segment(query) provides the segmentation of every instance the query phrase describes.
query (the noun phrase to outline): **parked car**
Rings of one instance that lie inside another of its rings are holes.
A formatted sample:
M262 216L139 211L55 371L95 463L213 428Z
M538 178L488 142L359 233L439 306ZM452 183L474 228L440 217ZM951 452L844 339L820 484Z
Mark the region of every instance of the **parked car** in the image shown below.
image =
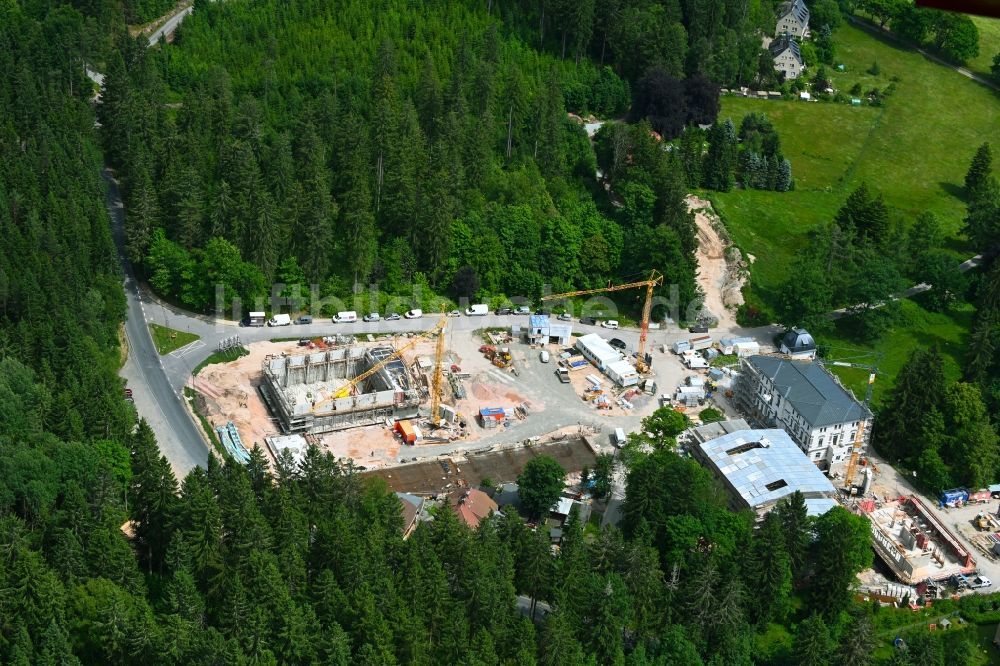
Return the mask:
M551 315L551 310L540 308L541 309L537 309L534 313L536 315L544 315L546 316Z
M692 326L688 328L689 333L699 333L701 334L708 333L709 330L707 326L703 324L698 324Z
M514 311L514 315L527 315L531 314L531 309L527 306L518 306Z
M589 317L585 317L580 319L580 323L586 325L595 325L597 321L593 318Z
M363 322L376 322L380 321L380 317L379 313L374 312L368 314L363 317Z
M400 320L401 316L397 313L393 312L394 313L388 314L386 315L385 320L388 321L393 321Z
M569 372L566 368L560 367L556 369L555 373L561 383L570 383L571 380Z
M448 311L448 316L451 317L460 317L462 313L458 310L456 309L449 312Z
M602 327L609 329L616 330L619 328L619 324L617 320L606 320L601 323Z
M311 342L312 341L308 338L300 338L298 342L299 347L300 346L308 346Z
M498 308L495 313L497 315L508 315L513 314L513 309L508 307Z
M561 321L571 321L572 319L572 315L568 313L563 313L558 315L557 319Z
M609 341L609 345L621 351L627 350L627 344L622 340L618 338L611 338Z
M990 579L984 576L976 576L971 579L969 583L970 587L974 589L979 588L984 588L989 587L993 584Z
M310 315L302 315L295 320L296 325L307 325L313 323L313 317Z
M548 363L550 360L550 355L548 351L542 350L540 353L539 358L540 362L544 363Z
M407 319L414 319L421 318L423 313L421 309L417 309L415 308L404 313L404 317Z

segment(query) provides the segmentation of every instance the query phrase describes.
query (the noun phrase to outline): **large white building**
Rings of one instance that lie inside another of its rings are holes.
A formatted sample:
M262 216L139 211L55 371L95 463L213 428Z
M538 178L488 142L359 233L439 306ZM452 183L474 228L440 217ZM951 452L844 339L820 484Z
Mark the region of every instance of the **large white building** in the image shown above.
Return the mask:
M824 469L846 463L860 427L864 424L863 441L866 447L871 435L872 413L820 365L810 361L795 361L776 356L752 356L741 360L741 370L734 386L734 402L751 424L783 428L813 463Z

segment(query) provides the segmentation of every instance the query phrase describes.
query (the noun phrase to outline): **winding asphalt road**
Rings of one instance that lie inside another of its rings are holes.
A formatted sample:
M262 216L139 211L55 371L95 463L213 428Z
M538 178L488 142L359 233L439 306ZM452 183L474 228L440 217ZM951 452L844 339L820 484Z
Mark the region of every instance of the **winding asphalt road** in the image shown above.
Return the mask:
M204 467L207 463L208 450L205 438L190 416L183 401L183 393L175 391L168 380L148 329L142 293L132 267L125 252L124 211L117 184L109 170L105 169L102 174L107 184L107 204L112 223L112 234L118 249L124 276L124 287L128 311L125 327L130 356L122 372L132 389L137 409L153 428L162 452L172 464L175 474L184 475L197 465Z

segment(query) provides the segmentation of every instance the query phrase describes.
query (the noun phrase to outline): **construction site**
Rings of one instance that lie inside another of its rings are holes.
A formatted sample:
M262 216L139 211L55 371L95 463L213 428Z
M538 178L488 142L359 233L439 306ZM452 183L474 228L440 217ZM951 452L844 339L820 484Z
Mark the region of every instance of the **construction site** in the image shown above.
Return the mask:
M477 487L485 481L492 485L514 482L528 461L539 455L544 454L556 459L571 479L586 467L593 467L595 460L595 445L588 436L577 433L558 432L551 435L544 440L532 441L515 446L453 455L433 460L374 470L363 473L383 478L392 490L424 495L431 495L448 491L454 488Z
M374 346L346 345L303 354L272 356L262 362L261 393L284 434L317 434L383 422L387 419L399 420L416 417L422 399L430 388L425 383L421 384L408 368L390 346Z
M876 553L900 582L909 585L930 581L943 581L959 575L968 575L976 572L976 561L971 552L951 530L947 528L917 496L908 496L882 502L871 499L857 503L857 511L869 518L872 532L872 543Z

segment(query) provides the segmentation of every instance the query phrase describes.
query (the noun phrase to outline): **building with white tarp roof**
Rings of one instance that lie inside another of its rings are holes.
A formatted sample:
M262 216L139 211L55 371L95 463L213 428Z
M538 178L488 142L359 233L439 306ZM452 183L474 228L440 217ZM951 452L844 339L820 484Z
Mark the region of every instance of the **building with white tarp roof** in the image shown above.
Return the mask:
M729 490L734 509L751 508L761 517L771 510L778 501L798 491L804 495L809 515L821 515L836 505L836 490L830 481L802 451L783 429L759 429L755 430L737 430L691 446L692 455L704 465L710 468Z

